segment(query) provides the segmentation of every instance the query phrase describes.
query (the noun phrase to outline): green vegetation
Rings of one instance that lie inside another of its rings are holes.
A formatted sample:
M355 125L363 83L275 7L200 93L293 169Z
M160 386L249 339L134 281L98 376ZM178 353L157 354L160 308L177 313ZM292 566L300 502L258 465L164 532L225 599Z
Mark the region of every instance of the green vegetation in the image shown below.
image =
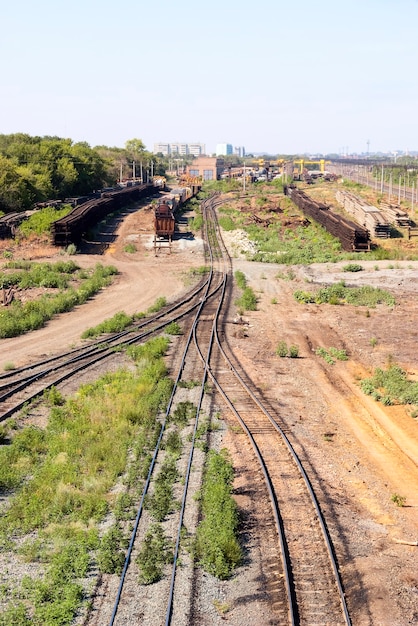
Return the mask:
M227 579L242 560L242 551L237 538L236 533L238 526L238 515L236 503L232 496L233 468L226 450L219 452L209 451L202 490L201 500L203 519L198 528L195 543L195 556L205 570L220 579Z
M299 348L298 346L293 344L288 347L285 341L281 340L281 342L280 340L276 349L276 354L281 357L285 357L289 356L291 358L297 358L299 355Z
M82 195L113 182L107 171L104 159L85 142L74 143L69 139L61 139L57 137L32 137L22 133L8 135L0 135L0 208L6 211L28 209L34 202L47 200L51 198L62 198Z
M50 232L51 226L52 223L68 214L73 208L69 205L65 205L60 209L56 209L52 207L46 207L37 211L26 220L23 221L19 227L19 236L28 237L32 234L41 235Z
M203 266L192 268L188 271L188 274L192 277L200 277L210 272L210 267L205 265L206 266Z
M134 323L136 316L134 315L127 315L123 310L115 314L112 318L106 320L94 327L92 327L84 331L81 336L83 339L92 338L107 333L115 333L120 332Z
M174 510L175 504L173 497L173 486L178 478L178 472L176 466L176 458L170 453L165 460L154 482L154 490L152 495L147 495L145 503L146 507L150 512L153 518L158 522L162 522L170 512Z
M124 246L124 252L132 254L136 252L137 250L135 244L131 243L129 243Z
M241 289L245 289L247 285L247 280L244 273L242 271L238 270L234 272L234 277L239 288Z
M163 572L163 566L173 560L173 549L169 542L165 536L164 531L160 524L153 524L147 532L140 551L136 561L140 571L139 582L142 584L151 584L161 579Z
M344 361L348 360L347 352L343 349L338 349L334 347L329 347L331 348L326 349L322 347L318 347L315 352L316 355L322 357L327 363L331 364L335 364L336 360Z
M3 267L3 271L0 272L0 288L18 287L21 289L26 289L36 287L55 288L64 289L68 287L69 282L77 276L76 272L81 269L72 261L60 261L56 263L36 263L29 261L9 261Z
M408 379L407 373L396 364L391 364L387 370L383 370L377 367L372 378L362 379L361 386L363 392L386 405L399 404L418 405L418 382Z
M342 267L342 270L346 272L356 272L363 271L363 267L361 265L357 264L349 264Z
M159 297L152 306L148 308L147 313L150 314L159 312L159 311L167 305L167 301L165 297Z
M71 624L84 598L82 580L97 561L102 572L120 572L126 540L116 520L122 518L132 502L127 493L117 497L113 492L114 485L123 475L126 489L141 489L137 479L143 472L160 430L157 413L167 403L173 383L166 377L166 368L162 357L168 345L167 339L158 338L140 346L135 346L129 351L136 361L136 371L121 370L104 376L95 382L81 387L76 395L60 406L53 405L47 427L43 430L34 426L19 428L10 420L3 435L10 440L9 445L0 447L0 491L12 491L8 506L0 520L0 541L3 552L17 549L26 561L42 564L39 577L25 577L20 587L14 591L0 619L2 626L31 623L53 626ZM116 523L101 537L98 524L113 510L115 514Z
M314 292L308 292L299 290L294 292L294 298L299 302L307 304L312 303L321 304L325 303L337 305L345 304L351 304L355 306L367 306L374 309L379 304L384 304L391 306L395 306L395 300L391 294L385 290L369 286L355 287L346 287L344 281L342 281Z
M244 273L239 270L237 270L234 275L236 281L238 286L243 290L241 296L237 299L235 303L241 312L247 311L255 311L257 308L257 298L255 293L252 288L247 286L247 281Z
M164 328L165 332L170 335L180 335L182 334L182 330L179 324L178 323L173 321Z
M19 300L14 300L11 305L0 312L0 338L14 337L41 327L56 314L72 310L76 306L84 303L104 287L110 284L113 275L117 274L116 268L112 266L105 267L97 263L94 270L74 272L78 268L70 261L61 263L71 268L72 278L80 281L78 288L68 287L69 278L64 271L49 271L44 267L50 264L29 264L28 270L13 274L2 273L0 279L3 284L18 284L22 289L32 287L37 284L46 288L59 289L57 294L48 293L24 304ZM24 263L20 263L20 269L23 269Z
M391 500L396 506L401 507L405 506L406 502L406 497L404 496L402 496L396 493L395 493L391 495Z
M202 214L195 209L195 216L189 220L189 226L190 230L194 233L198 233L201 229L203 226L203 218Z
M19 133L7 135L0 134L0 212L19 211L29 209L35 202L44 202L50 199L59 199L87 195L93 190L114 185L119 178L121 167L123 176L131 174L133 161L153 161L155 175L164 174L165 169L161 158L146 151L143 142L139 139L130 139L125 144L125 148L114 148L103 146L92 148L85 142L74 143L71 139L47 136L42 137Z

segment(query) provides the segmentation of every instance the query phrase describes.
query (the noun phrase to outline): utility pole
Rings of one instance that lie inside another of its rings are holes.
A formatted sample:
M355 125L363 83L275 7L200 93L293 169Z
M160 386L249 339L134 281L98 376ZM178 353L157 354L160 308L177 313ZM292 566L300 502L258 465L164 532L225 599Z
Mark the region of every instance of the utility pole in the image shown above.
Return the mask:
M135 161L133 161L132 164L132 175L134 181L135 178Z

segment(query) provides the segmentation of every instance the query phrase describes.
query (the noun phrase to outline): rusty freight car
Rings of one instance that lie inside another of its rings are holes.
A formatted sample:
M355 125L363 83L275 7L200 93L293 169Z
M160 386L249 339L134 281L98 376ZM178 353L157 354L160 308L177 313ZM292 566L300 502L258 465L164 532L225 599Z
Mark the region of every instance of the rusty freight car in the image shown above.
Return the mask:
M154 211L154 251L155 253L163 247L168 248L171 254L171 245L172 239L175 229L175 219L171 208L167 203L162 203L157 206Z

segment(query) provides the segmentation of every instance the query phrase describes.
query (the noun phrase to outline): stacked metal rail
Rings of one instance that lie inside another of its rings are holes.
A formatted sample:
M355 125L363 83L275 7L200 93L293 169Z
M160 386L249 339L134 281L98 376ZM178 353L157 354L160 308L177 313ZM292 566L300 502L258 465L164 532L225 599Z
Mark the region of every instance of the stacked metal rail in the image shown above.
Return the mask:
M14 212L6 214L0 218L0 239L14 237L16 229L20 223L24 220L26 216L25 212Z
M389 223L401 227L407 227L411 225L411 220L407 212L403 210L399 204L392 204L384 202L379 203L379 209Z
M352 215L358 223L367 228L372 236L380 238L390 238L390 225L386 218L381 211L375 207L366 203L364 200L350 192L338 190L336 196L337 201L343 206L344 210Z
M106 192L102 193L101 197L96 199L90 200L74 208L69 214L53 223L51 229L54 245L64 246L79 241L84 233L91 227L111 212L119 209L123 206L151 194L154 189L152 185L147 184L128 187L119 190Z
M331 234L340 240L343 249L347 251L359 251L370 250L370 239L368 230L349 220L331 211L327 205L315 201L302 191L293 186L285 187L285 194L289 196L296 205L302 210L304 214L312 218L319 223Z

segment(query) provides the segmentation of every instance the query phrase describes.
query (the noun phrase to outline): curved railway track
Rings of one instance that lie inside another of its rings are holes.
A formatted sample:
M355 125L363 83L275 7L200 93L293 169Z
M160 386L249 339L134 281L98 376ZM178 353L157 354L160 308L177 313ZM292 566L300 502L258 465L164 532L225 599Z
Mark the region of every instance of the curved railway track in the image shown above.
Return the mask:
M46 390L95 365L101 361L112 357L115 351L135 343L141 342L162 331L167 324L182 319L199 306L203 292L207 287L208 280L203 279L187 296L164 308L158 313L146 319L136 323L127 329L80 347L25 366L0 375L0 422L20 409L26 404L43 394Z
M195 567L182 544L182 532L197 525L198 507L191 494L200 487L203 466L202 451L196 448L197 434L203 412L210 411L210 402L206 394L208 377L245 432L264 479L277 531L277 562L272 570L274 603L279 624L319 626L351 624L332 544L317 499L301 462L291 445L291 436L280 424L280 418L264 407L257 390L247 378L228 347L223 334L227 305L232 296L232 271L231 262L220 236L215 210L218 201L216 196L202 203L210 271L208 277L188 295L187 301L177 302L150 319L137 324L135 328L110 336L107 342L97 341L87 346L38 363L0 377L0 401L2 406L28 385L43 385L43 389L31 390L34 395L98 361L112 355L114 350L146 339L152 334L159 333L171 321L182 319L184 324L183 349L178 351L176 379L140 498L123 570L111 610L107 599L107 606L96 606L84 622L90 626L106 624L120 626L135 623L175 625L200 623L199 609L193 600ZM138 548L138 536L143 537L151 521L144 504L156 474L164 459L163 437L170 427L170 416L185 396L181 382L198 381L192 394L196 406L187 443L177 464L182 479L177 484L176 498L181 504L170 516L169 525L175 548L170 571L160 582L148 587L139 586L131 565ZM109 587L99 593L104 598L115 591ZM150 601L155 593L159 598L158 610ZM3 410L2 419L17 409L17 405L12 409ZM182 578L181 593L177 593L177 581ZM197 454L201 459L194 465ZM28 401L20 398L18 404Z

